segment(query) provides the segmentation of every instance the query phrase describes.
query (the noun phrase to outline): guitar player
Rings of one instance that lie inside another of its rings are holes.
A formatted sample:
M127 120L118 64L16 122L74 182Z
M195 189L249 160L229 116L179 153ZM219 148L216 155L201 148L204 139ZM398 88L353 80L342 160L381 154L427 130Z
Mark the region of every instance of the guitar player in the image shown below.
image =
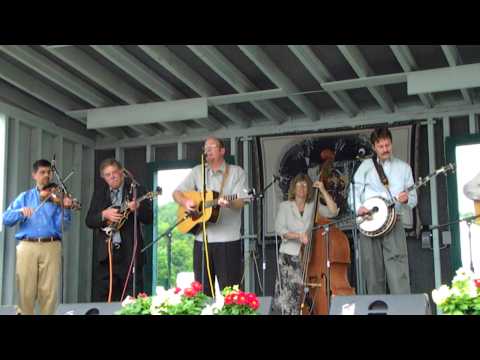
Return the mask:
M240 238L241 212L245 202L241 199L230 201L225 200L222 195L239 194L248 187L245 171L239 166L226 164L225 158L225 146L223 140L213 137L208 137L204 143L204 151L206 163L206 191L218 191L220 195L218 204L221 208L220 218L217 222L207 224L207 246L212 284L215 284L215 276L218 280L220 290L227 286L240 285L242 275L241 262L241 242ZM176 189L173 195L175 201L189 211L197 210L198 205L194 201L185 196L184 192L195 191L202 191L202 165L196 166ZM204 247L203 230L196 235L193 252L193 263L195 280L201 282L207 295L212 297L212 291L210 287L206 259L201 257L205 255Z
M374 158L364 160L359 167L354 176L356 213L360 216L368 215L368 209L362 206L363 202L375 196L380 196L389 200L390 196L397 198L395 206L400 214L405 207L414 208L417 203L417 196L416 189L408 193L404 190L414 184L411 167L405 162L393 156L392 135L388 128L376 128L372 133L370 138L375 154ZM386 294L386 287L387 283L391 294L410 294L409 269L406 236L401 219L397 218L393 230L385 235L373 238L360 234L359 239L361 261L368 294ZM351 195L349 198L351 207L353 207ZM387 180L389 192L384 184ZM379 171L376 167L374 159L379 166ZM382 183L382 168L384 175Z
M108 221L117 222L122 218L115 206L120 207L123 201L132 199L131 180L125 176L122 165L114 159L104 159L100 165L100 175L105 182L102 187L95 189L86 218L86 225L95 231L95 241L96 255L94 261L93 302L103 302L108 300L110 281L110 272L107 239L107 235L100 229L107 225ZM133 211L137 210L138 228L138 242L136 250L137 256L135 266L135 277L136 283L135 290L137 294L133 294L133 274L130 274L128 283L124 296L130 295L134 296L143 291L143 259L140 253L143 243L140 223L149 224L153 223L153 209L150 201L145 201L137 204L133 201L129 201L128 205L132 212L121 229L112 236L112 301L120 301L132 260L134 245L134 216ZM139 184L137 188L137 199L146 194L145 188Z

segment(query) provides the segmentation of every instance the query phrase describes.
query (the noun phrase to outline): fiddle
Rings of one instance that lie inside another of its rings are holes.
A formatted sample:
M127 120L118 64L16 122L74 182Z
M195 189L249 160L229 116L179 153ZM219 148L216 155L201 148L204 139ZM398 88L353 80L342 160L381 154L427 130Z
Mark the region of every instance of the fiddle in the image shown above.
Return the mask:
M71 194L67 193L62 196L62 192L59 186L55 183L51 182L45 186L40 191L40 199L42 204L48 201L53 203L59 206L65 205L65 208L73 210L77 210L81 209L81 205L79 201L72 196ZM66 203L71 203L68 205L62 204L62 200L69 199L70 201Z

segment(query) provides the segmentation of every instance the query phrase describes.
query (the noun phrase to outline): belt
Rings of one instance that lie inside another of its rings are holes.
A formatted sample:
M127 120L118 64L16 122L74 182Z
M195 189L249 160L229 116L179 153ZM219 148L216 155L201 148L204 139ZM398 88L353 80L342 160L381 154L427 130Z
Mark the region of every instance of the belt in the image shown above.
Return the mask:
M50 237L41 237L37 238L25 238L21 239L21 241L38 242L46 242L61 241L61 239L60 238Z

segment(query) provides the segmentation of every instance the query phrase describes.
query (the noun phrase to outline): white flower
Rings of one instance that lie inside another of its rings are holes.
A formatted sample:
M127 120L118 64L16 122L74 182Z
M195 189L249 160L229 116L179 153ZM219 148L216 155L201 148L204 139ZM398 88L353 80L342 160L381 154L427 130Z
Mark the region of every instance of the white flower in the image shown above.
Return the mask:
M473 274L472 273L470 270L464 268L460 268L456 271L456 275L453 279L452 283L459 281L463 281L466 280L471 279Z
M448 286L444 285L442 285L438 290L436 289L432 291L432 297L435 303L439 305L443 304L450 295L451 295Z
M130 296L127 296L122 303L121 302L122 307L126 307L126 306L135 302L136 300L136 299Z
M458 297L462 295L462 292L456 287L452 287L451 291L451 295L454 295L452 296Z
M202 310L201 315L214 315L213 309L213 305L208 305Z

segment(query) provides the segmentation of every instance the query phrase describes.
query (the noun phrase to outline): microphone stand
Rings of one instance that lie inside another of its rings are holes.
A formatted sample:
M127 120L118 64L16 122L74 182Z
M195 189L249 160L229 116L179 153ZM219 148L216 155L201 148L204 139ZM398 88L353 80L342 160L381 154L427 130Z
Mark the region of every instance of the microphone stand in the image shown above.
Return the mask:
M361 260L361 252L358 239L358 233L357 224L354 224L352 228L352 234L354 246L355 259L355 263L356 271L355 270L357 289L357 293L361 295L365 293L362 271ZM352 191L353 217L356 217L356 210L355 181L354 176L360 164L362 159L357 156L353 161L352 171L350 176L351 182L350 180Z
M206 242L208 247L208 231L202 235L205 237L201 242L202 246L201 245L202 268L201 280L202 286L205 286L205 259L206 255L205 242ZM202 151L201 156L201 165L203 169L202 174L202 201L204 205L206 201L206 170L207 172L205 157L205 152ZM216 289L210 289L211 294L213 295ZM215 279L213 279L213 284L210 286L215 286ZM204 229L202 225L202 233ZM206 226L205 229L206 231Z
M65 184L60 175L56 167L55 154L52 163L51 168L56 179L58 183L61 187L61 192L60 190L61 196L61 238L63 242L64 230L64 200L65 196L68 192ZM63 247L62 245L61 258L61 292L60 303L63 303L65 298L64 293L65 290L64 285L64 262ZM72 172L69 176L73 175L73 170Z
M442 227L446 227L451 225L458 224L465 221L468 227L469 247L470 265L470 269L473 273L474 271L471 241L471 228L472 222L473 222L478 218L480 218L480 214L472 216L464 218L463 218L443 224L436 225L434 226L430 226L429 229L432 230L438 229Z
M160 235L153 241L144 247L140 252L141 253L145 252L145 251L156 243L160 240L165 236L167 236L167 265L168 271L167 269L168 274L167 283L167 288L171 287L170 286L171 268L171 254L168 253L171 252L171 245L173 233L173 230L179 225L185 221L193 215L191 214L185 214L185 216L167 229L167 230Z
M132 289L134 297L136 293L136 263L138 240L138 209L135 209L134 214L134 236L133 257L132 278L133 284ZM131 181L131 186L130 184L132 195L132 201L137 205L136 200L137 202L137 187L139 184L135 179L131 173L131 172L124 168L124 171Z
M260 193L255 196L260 202L260 208L262 212L262 225L261 229L262 233L262 296L265 296L266 272L266 252L265 237L265 233L263 225L264 203L263 198L264 200L265 193L275 182L279 180L279 177L278 177L274 175L272 180Z

